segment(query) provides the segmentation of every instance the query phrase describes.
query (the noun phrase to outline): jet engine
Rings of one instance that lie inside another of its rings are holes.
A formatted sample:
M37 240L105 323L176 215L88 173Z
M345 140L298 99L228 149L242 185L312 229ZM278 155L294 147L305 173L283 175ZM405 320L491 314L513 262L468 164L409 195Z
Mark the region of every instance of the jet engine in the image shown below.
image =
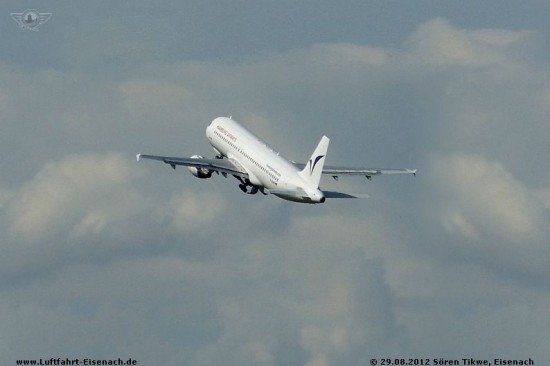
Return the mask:
M187 168L191 173L194 176L201 179L211 178L213 172L205 168L187 167ZM202 159L203 157L199 155L194 155L190 157L193 159Z

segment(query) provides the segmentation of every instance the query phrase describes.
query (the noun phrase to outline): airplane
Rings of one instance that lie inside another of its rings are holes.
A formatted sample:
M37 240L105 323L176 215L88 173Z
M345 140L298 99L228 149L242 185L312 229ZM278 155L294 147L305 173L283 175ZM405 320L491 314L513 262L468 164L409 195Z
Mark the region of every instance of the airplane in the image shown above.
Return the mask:
M169 165L175 170L177 165L186 166L193 176L202 179L212 178L213 173L221 174L225 177L232 174L239 182L239 187L244 193L253 194L260 192L265 195L271 194L286 200L303 203L315 204L325 202L326 198L365 198L369 195L320 190L319 185L321 174L331 175L336 181L342 175L363 175L370 180L373 176L383 174L411 174L416 176L416 169L383 169L324 166L330 139L324 135L321 139L307 163L303 164L288 160L282 156L258 137L230 117L219 117L214 119L206 129L206 137L216 153L215 159L206 159L199 155L194 155L188 158L137 154L137 161L144 159L149 159L161 161Z

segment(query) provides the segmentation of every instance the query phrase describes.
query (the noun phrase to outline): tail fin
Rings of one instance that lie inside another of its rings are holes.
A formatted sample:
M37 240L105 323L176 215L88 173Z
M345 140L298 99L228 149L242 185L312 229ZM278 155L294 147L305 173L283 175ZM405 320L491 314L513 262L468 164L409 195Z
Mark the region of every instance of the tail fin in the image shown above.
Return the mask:
M323 136L320 141L308 162L305 166L303 170L299 174L312 186L318 188L320 179L323 169L324 163L328 148L329 142L329 137Z

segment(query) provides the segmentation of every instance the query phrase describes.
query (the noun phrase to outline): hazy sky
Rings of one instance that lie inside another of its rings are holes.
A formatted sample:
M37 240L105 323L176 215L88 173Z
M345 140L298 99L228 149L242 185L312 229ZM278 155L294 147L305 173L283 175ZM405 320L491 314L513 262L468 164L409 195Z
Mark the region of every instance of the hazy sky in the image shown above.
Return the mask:
M139 365L367 365L371 358L533 358L537 365L550 364L550 246L550 147L550 4L546 1L227 1L24 1L0 3L0 292L0 365L15 365L15 359L52 358L136 359ZM332 138L327 164L419 168L419 177L343 178L337 183L325 178L321 187L371 194L368 200L338 200L319 205L300 205L275 198L242 194L233 178L196 179L186 171L150 161L135 163L135 153L214 156L203 131L214 117L231 115L291 159L305 161L323 133ZM27 9L53 13L37 32L20 29L9 14Z

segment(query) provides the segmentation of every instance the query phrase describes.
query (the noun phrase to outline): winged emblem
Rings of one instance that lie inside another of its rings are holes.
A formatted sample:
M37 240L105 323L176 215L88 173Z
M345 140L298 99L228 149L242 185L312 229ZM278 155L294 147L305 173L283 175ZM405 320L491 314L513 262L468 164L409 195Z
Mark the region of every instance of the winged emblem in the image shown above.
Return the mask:
M21 13L12 13L10 14L12 18L19 26L19 27L27 30L38 31L38 27L48 21L52 15L52 13L40 13L36 10L32 9L28 9Z

